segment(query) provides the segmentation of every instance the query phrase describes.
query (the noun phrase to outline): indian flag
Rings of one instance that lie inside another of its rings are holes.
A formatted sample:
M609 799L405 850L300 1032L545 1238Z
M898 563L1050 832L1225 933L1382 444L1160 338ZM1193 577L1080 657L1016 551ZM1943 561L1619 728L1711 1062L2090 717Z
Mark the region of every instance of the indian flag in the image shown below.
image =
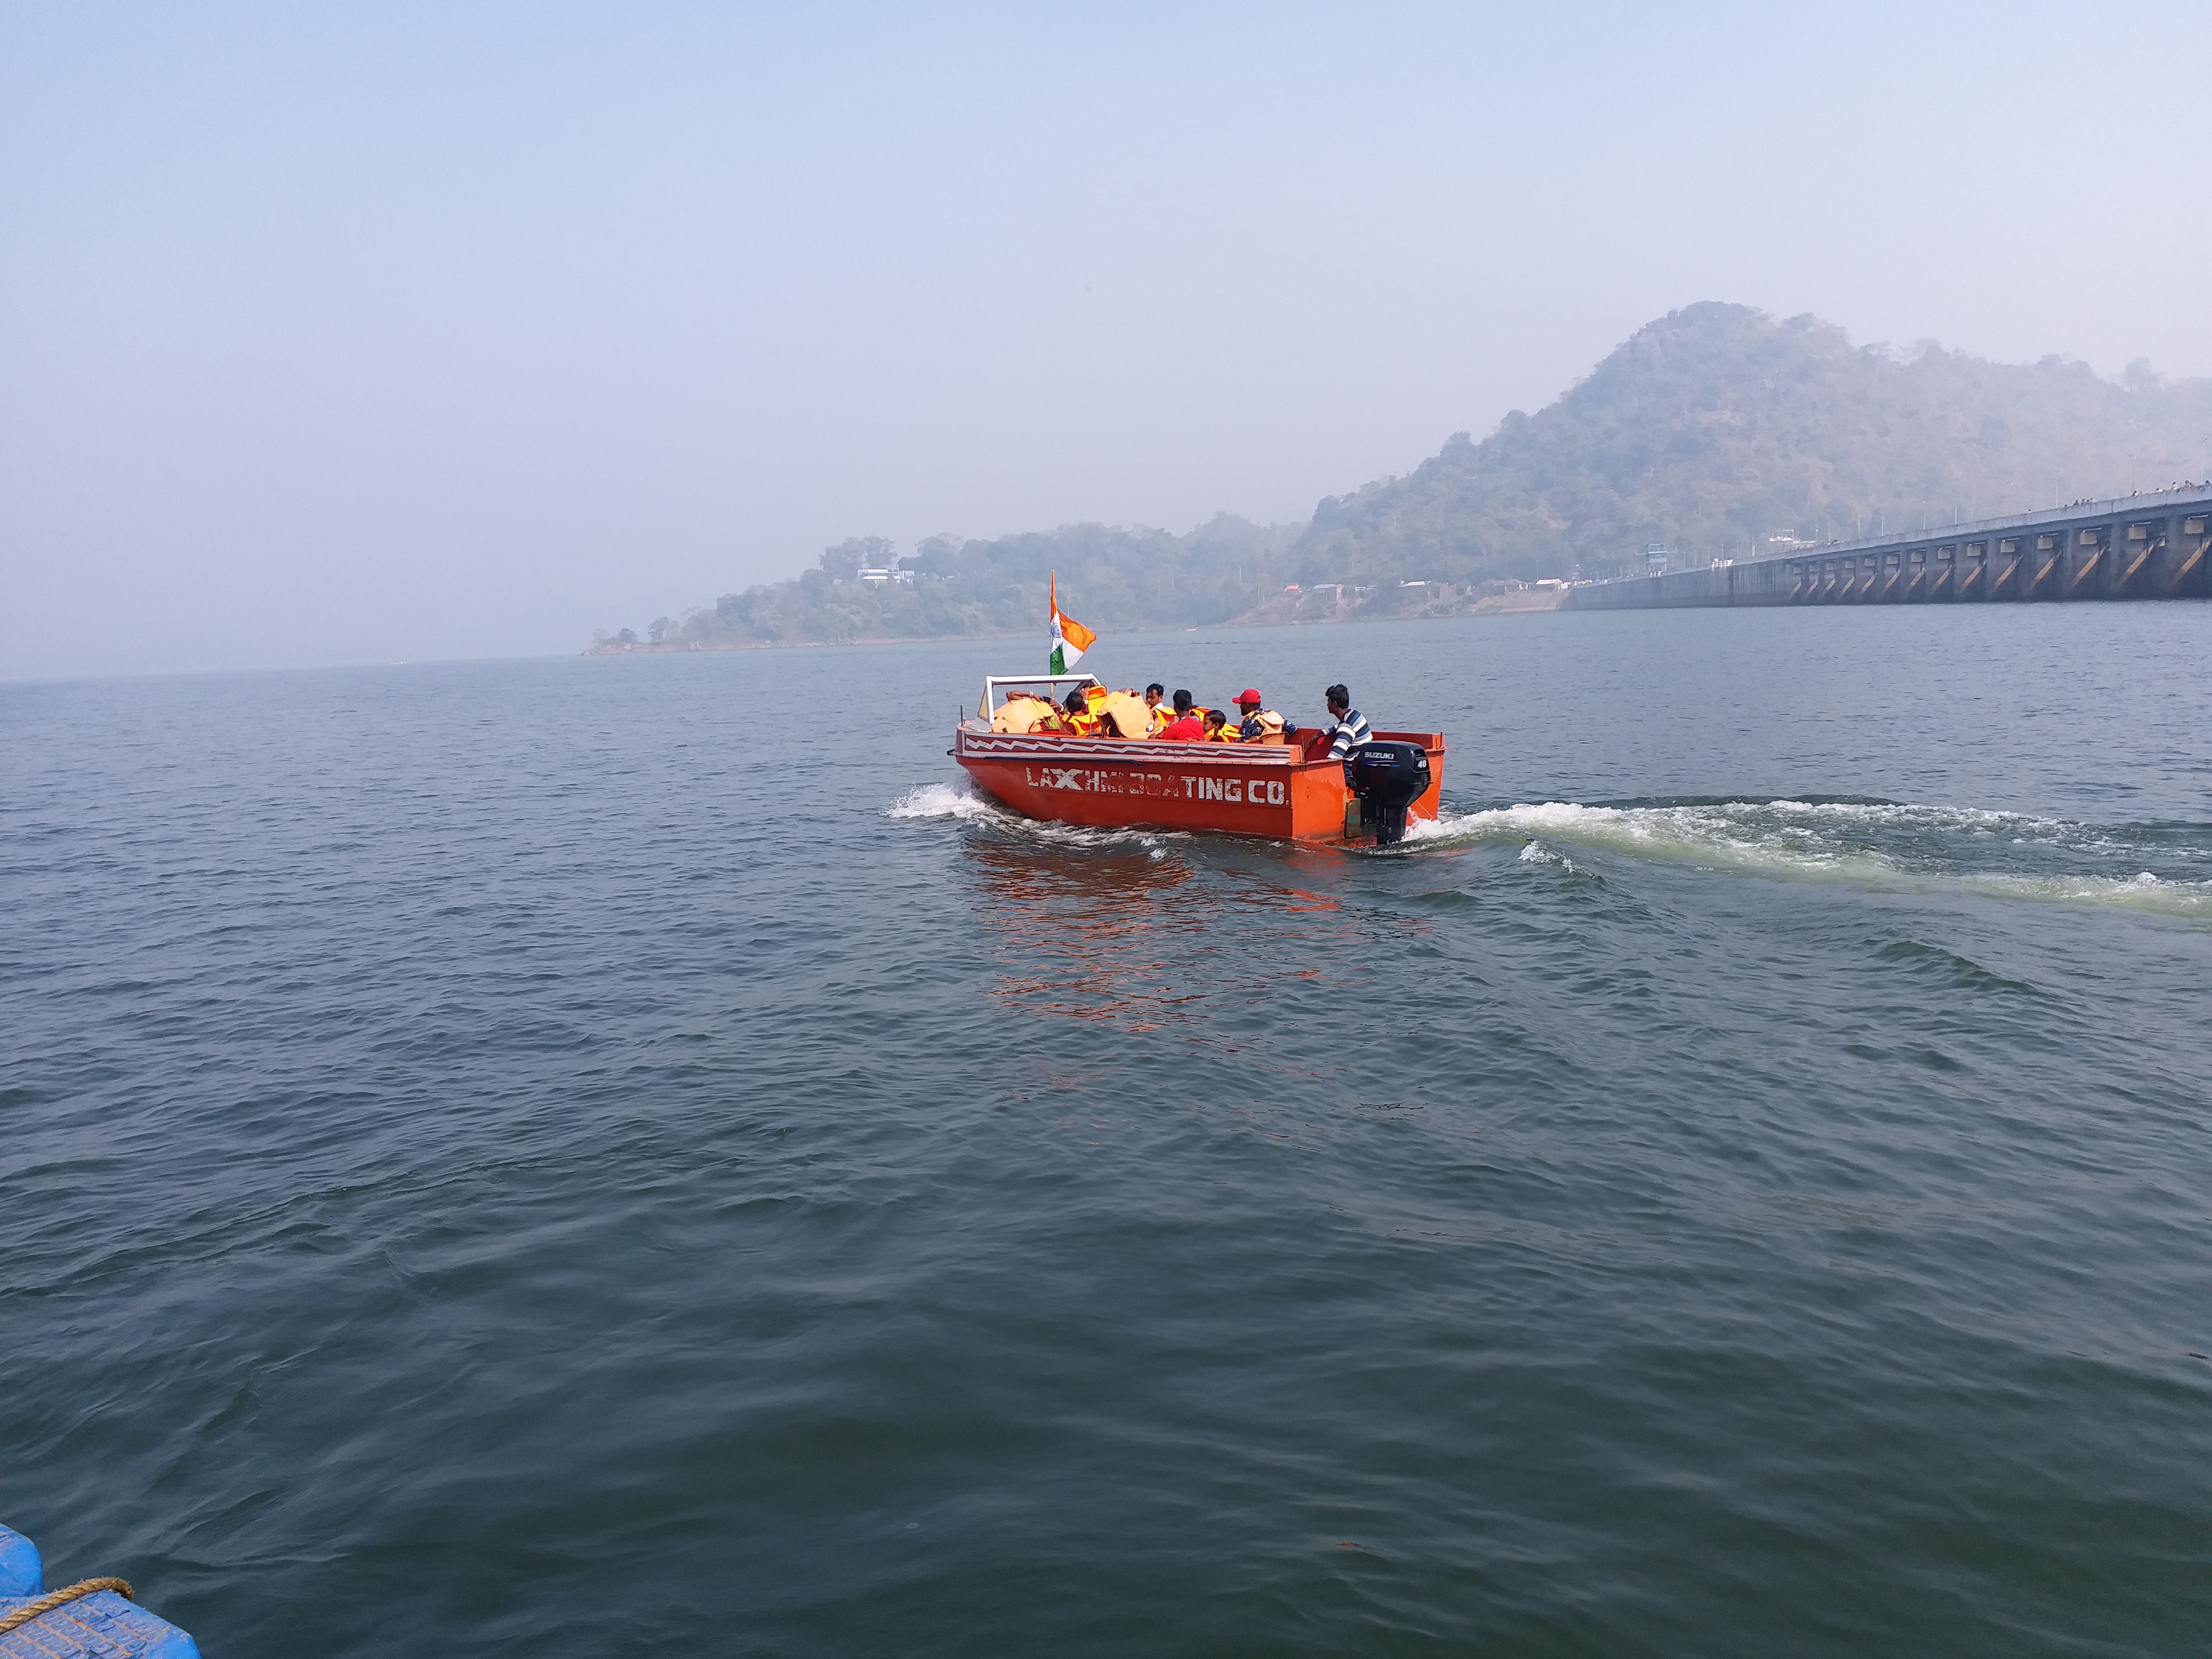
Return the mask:
M1095 641L1096 634L1073 619L1064 617L1056 605L1056 572L1053 574L1049 592L1051 634L1048 644L1049 673L1057 676L1067 673Z

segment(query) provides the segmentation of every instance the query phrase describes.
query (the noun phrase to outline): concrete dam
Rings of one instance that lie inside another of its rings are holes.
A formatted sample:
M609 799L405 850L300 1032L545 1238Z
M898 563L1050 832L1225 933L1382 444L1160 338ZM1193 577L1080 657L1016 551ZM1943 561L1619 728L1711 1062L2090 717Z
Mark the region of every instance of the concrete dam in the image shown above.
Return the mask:
M2212 598L2212 485L2198 485L1879 538L1809 547L1750 560L1570 586L1559 608L1573 610L1828 605L2018 603Z

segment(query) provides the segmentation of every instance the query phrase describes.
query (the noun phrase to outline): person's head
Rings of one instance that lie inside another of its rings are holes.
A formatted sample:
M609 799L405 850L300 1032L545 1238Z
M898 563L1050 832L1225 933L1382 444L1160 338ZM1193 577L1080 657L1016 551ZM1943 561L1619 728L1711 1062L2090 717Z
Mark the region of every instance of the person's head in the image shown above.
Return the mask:
M1064 706L1067 712L1073 714L1087 713L1088 704L1083 688L1079 686L1071 690L1065 700Z
M1160 683L1156 682L1148 684L1144 692L1144 700L1147 707L1157 707L1163 700L1165 694L1164 685Z
M1211 730L1218 730L1225 724L1225 716L1223 711L1218 709L1209 709L1205 715L1205 724Z
M1255 688L1247 688L1235 698L1236 705L1249 716L1252 713L1261 706L1262 701L1261 695Z
M1188 690L1179 689L1173 693L1173 707L1178 716L1187 714L1194 708L1194 700L1192 693Z
M1340 683L1329 686L1325 692L1325 702L1331 714L1340 716L1350 710L1351 701L1347 687Z

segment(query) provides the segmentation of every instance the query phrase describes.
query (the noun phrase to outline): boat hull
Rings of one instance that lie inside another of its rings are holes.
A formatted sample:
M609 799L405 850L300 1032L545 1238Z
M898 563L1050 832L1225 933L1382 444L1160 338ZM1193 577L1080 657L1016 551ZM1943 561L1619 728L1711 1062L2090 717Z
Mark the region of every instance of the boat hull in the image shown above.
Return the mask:
M983 792L1012 810L1036 819L1103 828L1159 828L1302 841L1343 841L1347 791L1341 761L1307 758L1302 746L1194 744L994 733L963 726L957 733L953 756ZM1440 733L1376 732L1376 738L1420 743L1431 757L1431 787L1409 808L1409 817L1432 820L1437 814L1444 746Z

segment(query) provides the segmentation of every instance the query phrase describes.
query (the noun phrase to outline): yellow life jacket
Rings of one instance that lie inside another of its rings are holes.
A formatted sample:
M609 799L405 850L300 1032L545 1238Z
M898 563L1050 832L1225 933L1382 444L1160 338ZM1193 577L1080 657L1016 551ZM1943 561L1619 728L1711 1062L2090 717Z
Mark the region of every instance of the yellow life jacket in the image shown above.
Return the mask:
M1125 739L1145 740L1152 736L1149 714L1138 694L1128 690L1118 690L1109 695L1093 711L1103 719L1111 718L1113 728L1109 734Z
M1013 692L992 717L992 730L1003 733L1025 734L1041 729L1046 729L1054 710L1048 701L1027 693Z

